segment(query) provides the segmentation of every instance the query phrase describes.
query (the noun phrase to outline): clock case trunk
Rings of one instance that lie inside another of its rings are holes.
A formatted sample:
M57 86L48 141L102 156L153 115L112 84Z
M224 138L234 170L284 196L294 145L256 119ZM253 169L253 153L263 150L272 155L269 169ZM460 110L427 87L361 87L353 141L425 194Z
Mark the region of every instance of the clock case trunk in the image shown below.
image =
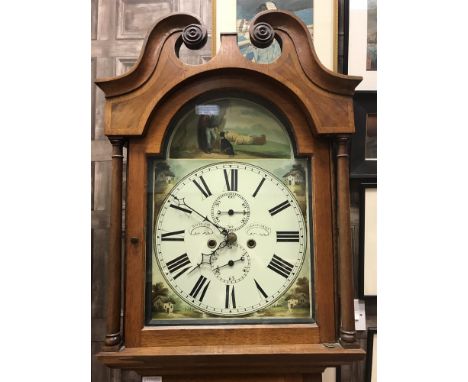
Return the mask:
M348 144L350 136L354 133L353 93L361 78L341 75L328 70L319 62L306 26L292 14L284 11L267 11L258 14L252 22L250 32L253 43L261 45L265 30L275 37L281 46L282 54L275 62L266 65L249 62L240 54L235 33L222 34L220 51L209 62L196 66L186 65L176 56L182 43L193 49L202 46L204 38L200 20L188 14L175 14L159 20L147 37L140 58L133 69L125 75L95 82L106 95L105 118L105 132L113 145L113 156L110 244L108 263L107 332L104 349L96 357L110 367L135 370L142 375L288 375L289 380L316 380L325 367L363 359L365 354L357 345L354 326L353 291L349 213L349 175ZM204 94L224 91L247 93L269 101L288 119L298 156L310 158L312 170L310 175L314 191L310 198L313 219L316 324L278 324L177 326L145 327L146 233L146 190L148 157L163 155L171 121L183 105ZM127 185L125 233L122 242L122 149L125 144L128 149ZM119 315L123 308L123 321Z

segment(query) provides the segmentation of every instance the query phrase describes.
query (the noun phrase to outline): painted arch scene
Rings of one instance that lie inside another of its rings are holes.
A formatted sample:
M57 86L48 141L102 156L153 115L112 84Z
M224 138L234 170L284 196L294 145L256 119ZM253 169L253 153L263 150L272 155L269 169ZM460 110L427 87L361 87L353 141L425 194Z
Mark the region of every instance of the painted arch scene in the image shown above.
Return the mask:
M250 100L232 97L210 99L206 102L197 104L182 115L177 122L169 145L168 158L229 159L274 158L292 158L293 154L289 136L280 120L267 108Z

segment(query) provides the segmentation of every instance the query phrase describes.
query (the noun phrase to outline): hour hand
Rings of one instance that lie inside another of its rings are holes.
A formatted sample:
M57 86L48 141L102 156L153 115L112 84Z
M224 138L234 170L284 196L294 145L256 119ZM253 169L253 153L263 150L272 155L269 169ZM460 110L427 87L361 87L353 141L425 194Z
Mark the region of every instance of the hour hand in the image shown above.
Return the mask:
M185 202L184 198L179 198L174 195L171 196L177 201L179 208L183 208L185 207L200 216L203 220L208 222L217 228L223 235L227 236L228 232L228 230L211 221L208 217L203 215L199 212L190 206Z
M189 271L188 274L190 274L194 271L198 269L204 264L206 264L211 265L212 259L212 255L214 255L219 249L223 248L227 245L228 241L227 239L226 239L221 242L220 243L217 248L214 249L211 253L207 254L203 253L201 254L202 258L201 257L201 262L197 264L194 268Z
M211 263L211 257L214 252L213 252L209 254L205 254L203 253L201 254L202 258L201 257L201 262L199 263L191 269L188 273L189 274L190 274L201 267L203 264L207 264L210 265Z

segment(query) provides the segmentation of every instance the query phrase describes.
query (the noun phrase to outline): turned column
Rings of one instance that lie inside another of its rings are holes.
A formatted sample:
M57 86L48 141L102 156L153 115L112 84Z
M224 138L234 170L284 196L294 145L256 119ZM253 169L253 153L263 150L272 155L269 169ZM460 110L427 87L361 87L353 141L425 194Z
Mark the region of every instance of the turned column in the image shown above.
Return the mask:
M338 236L339 289L340 301L340 315L341 319L340 330L340 343L345 347L359 347L356 341L356 337L354 315L354 293L353 282L351 241L350 218L350 198L349 175L349 161L348 148L349 136L342 135L337 137L337 151L336 155L337 169L337 214Z
M121 243L122 221L122 189L123 167L123 146L124 142L123 138L118 137L109 139L112 144L112 165L111 198L110 233L109 252L107 262L107 307L106 334L103 351L116 351L120 348L122 341L122 336L120 330L121 292Z

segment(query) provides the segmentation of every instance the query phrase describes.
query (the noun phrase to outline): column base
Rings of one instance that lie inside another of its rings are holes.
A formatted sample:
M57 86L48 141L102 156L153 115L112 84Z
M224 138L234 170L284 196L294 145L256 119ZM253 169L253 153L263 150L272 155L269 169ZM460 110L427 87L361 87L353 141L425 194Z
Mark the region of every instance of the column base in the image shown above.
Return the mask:
M110 334L106 335L106 336L103 347L102 346L102 351L107 352L114 352L119 351L119 350L122 346L122 339L120 333L116 333L114 334Z

